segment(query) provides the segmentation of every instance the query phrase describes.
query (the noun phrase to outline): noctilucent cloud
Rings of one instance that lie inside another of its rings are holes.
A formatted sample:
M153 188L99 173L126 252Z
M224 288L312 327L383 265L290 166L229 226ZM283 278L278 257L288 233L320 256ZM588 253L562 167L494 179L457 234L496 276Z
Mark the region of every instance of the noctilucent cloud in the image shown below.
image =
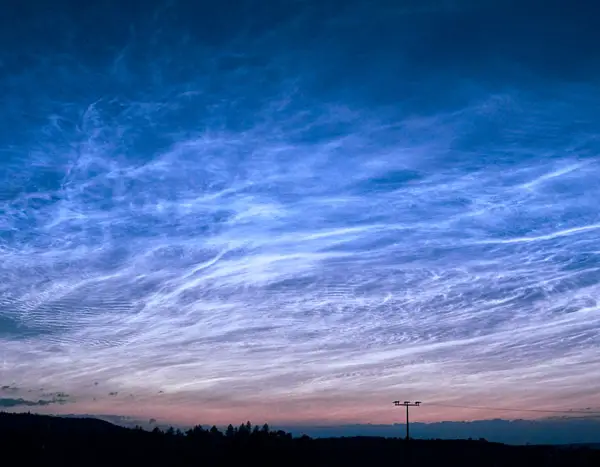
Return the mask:
M510 407L549 410L589 410L600 407L600 127L600 40L592 13L558 2L418 1L412 2L301 1L271 2L129 2L28 2L10 9L1 19L0 242L0 403L5 407L55 413L98 413L153 418L180 423L227 423L242 420L276 423L391 423L402 419L392 400L423 400L415 416L421 421L458 420L504 416L541 417L543 413L474 411L459 406Z

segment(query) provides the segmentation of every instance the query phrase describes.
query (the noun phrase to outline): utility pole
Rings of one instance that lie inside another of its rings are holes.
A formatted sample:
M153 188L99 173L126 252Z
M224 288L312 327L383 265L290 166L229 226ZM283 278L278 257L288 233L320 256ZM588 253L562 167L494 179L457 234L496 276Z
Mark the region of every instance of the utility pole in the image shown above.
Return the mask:
M394 405L397 406L405 406L406 408L406 441L408 441L410 437L409 434L409 407L412 406L419 407L421 403L420 401L416 401L413 403L409 401L405 401L402 403L399 401L394 401Z

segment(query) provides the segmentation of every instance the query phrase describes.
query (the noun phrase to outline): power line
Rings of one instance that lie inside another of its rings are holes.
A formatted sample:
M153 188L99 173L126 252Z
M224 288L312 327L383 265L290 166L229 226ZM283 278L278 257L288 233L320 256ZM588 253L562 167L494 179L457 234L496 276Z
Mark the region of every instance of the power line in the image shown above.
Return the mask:
M532 409L508 408L494 407L476 406L456 405L452 404L434 403L425 403L426 406L435 406L455 408L460 408L480 410L508 411L519 412L551 413L572 414L600 415L600 412L589 411L575 410L554 410Z

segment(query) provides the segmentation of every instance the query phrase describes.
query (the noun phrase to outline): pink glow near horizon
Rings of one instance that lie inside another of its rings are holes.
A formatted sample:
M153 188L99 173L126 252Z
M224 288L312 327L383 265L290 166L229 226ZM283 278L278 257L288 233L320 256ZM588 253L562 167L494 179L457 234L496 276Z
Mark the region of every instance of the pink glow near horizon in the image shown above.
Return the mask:
M395 407L390 400L381 399L375 402L359 398L335 401L328 399L305 399L293 398L268 401L241 401L226 403L216 403L190 399L186 403L166 395L148 397L142 400L131 397L118 400L105 399L97 401L74 402L62 405L54 405L32 410L40 413L61 415L70 414L108 415L117 414L129 417L142 423L154 418L158 423L189 426L198 424L223 426L231 423L235 425L250 420L255 424L304 425L323 426L345 424L385 424L404 423L405 413L403 407ZM411 420L426 423L445 421L467 421L503 418L533 420L561 416L550 411L557 410L569 411L574 409L564 405L557 405L550 397L542 404L538 396L522 394L522 397L512 398L508 397L496 400L504 408L522 408L527 410L522 411L494 410L437 406L424 403L418 408L411 409ZM468 404L470 406L478 406L471 400L453 401L452 405ZM527 400L537 400L536 407L527 406ZM548 413L538 412L528 412L527 409L548 410ZM600 397L597 397L595 407L600 407Z

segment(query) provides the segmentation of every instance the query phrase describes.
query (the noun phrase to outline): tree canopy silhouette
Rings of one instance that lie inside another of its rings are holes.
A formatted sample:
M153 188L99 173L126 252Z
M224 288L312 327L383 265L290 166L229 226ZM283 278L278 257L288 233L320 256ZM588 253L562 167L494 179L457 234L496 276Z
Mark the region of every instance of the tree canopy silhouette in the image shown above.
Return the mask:
M273 430L266 424L259 428L248 421L236 428L230 424L223 433L215 425L208 429L198 425L184 432L171 427L165 430L156 427L150 432L139 427L129 429L95 419L62 418L29 414L14 414L0 413L0 441L4 458L17 460L23 465L66 466L192 466L225 466L242 464L268 466L296 465L325 466L376 466L381 465L456 466L596 466L600 466L600 450L583 447L527 446L511 446L479 440L450 441L446 440L405 440L401 438L360 437L315 439L306 436L294 437L283 430Z

